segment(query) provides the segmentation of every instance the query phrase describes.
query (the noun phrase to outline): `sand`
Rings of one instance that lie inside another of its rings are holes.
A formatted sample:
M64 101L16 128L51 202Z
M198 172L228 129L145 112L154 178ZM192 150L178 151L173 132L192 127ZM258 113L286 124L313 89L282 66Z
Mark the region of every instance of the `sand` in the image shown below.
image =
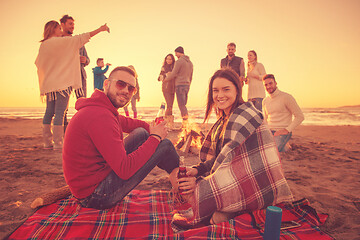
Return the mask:
M292 150L281 154L282 162L285 173L296 200L303 198L309 199L312 206L320 213L329 213L329 218L321 229L337 239L360 239L360 183L359 178L360 174L360 127L356 126L299 126L294 132L291 141ZM36 197L65 185L62 170L62 159L60 151L46 150L42 149L42 139L41 120L11 119L0 119L0 239L4 238L36 211L30 208L30 204ZM171 189L166 173L159 169L154 169L136 189ZM185 164L190 165L197 163L198 157L192 153L185 157ZM179 132L173 131L168 136L172 141L176 141Z

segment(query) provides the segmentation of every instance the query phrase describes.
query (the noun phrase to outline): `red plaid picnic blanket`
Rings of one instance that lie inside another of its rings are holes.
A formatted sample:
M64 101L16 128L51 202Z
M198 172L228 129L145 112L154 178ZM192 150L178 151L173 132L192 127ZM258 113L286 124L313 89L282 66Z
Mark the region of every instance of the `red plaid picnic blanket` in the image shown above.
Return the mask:
M172 199L168 192L159 190L153 191L134 190L114 207L107 210L98 210L80 207L75 198L70 197L39 209L8 238L11 239L171 239L262 239L261 231L257 229L256 225L263 225L265 220L265 210L255 211L252 216L248 214L244 214L224 223L193 229L175 234L170 225L172 217L173 205ZM281 239L334 239L321 231L318 226L326 220L327 215L318 215L309 205L307 199L295 203L293 208L281 205L277 205L283 209L283 221L294 220L301 223L301 227L287 230L281 232Z

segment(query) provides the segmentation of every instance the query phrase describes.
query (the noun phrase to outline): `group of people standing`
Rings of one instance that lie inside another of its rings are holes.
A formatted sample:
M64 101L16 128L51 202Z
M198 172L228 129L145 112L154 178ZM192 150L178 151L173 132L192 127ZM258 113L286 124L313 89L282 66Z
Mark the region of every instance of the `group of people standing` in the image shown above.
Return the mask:
M239 80L242 87L247 83L248 89L247 101L252 102L256 109L264 113L265 120L268 124L272 131L279 150L281 152L289 149L288 142L292 134L292 130L304 120L304 116L296 101L291 95L278 90L276 81L273 74L266 74L264 65L258 61L257 54L254 50L250 50L247 57L248 59L246 75L245 74L245 63L243 58L235 55L236 47L236 43L229 43L227 46L227 56L220 61L220 68L230 68L239 76ZM174 50L178 59L176 62L173 55L169 54L165 57L158 80L162 82L162 91L166 102L166 106L165 118L168 123L169 130L173 128L174 117L172 112L175 95L176 95L178 104L183 120L183 126L187 124L188 114L186 106L190 84L192 80L193 66L188 56L184 55L184 50L181 46ZM265 90L268 92L269 96L265 97Z
M243 213L293 199L290 189L284 176L273 135L263 116L272 116L272 110L268 110L268 103L278 109L282 108L279 102L288 100L288 96L277 90L274 75L262 76L265 71L256 61L256 52L249 53L248 75L245 79L243 59L234 56L236 46L229 44L227 57L220 62L225 65L213 74L209 81L204 123L209 119L210 114L214 111L218 119L208 132L200 151L200 164L187 168L187 177L178 180L179 157L171 141L167 139L168 129L165 121L158 124L145 122L135 118L126 117L119 114L118 109L127 106L138 90L136 70L130 66L115 67L104 81L102 90L96 89L90 98L79 98L75 105L76 113L70 121L65 134L62 152L64 177L72 193L82 207L104 209L113 207L138 185L156 165L167 172L175 194L181 195L192 207L192 214L175 213L173 217L173 222L177 229L194 227L200 224L216 224ZM80 92L82 88L79 50L90 38L103 31L109 31L106 24L91 32L73 36L64 36L59 23L51 20L45 26L44 35L36 62L38 70L41 96L46 97L47 106L43 121L45 147L61 148L63 119L68 103L70 93L74 90ZM170 54L166 57L159 77L167 104L166 121L172 122L172 105L176 94L183 121L187 122L188 116L186 105L193 72L193 65L181 46L175 49L177 60ZM270 100L264 99L262 104L265 114L259 111L257 101L260 95L252 95L253 102L244 102L242 95L243 82L255 87L250 81L262 79L267 91L274 95ZM52 146L51 123L54 113L54 146ZM279 122L284 121L283 112L278 114ZM290 132L296 123L286 129ZM129 135L124 138L124 132Z
M239 76L240 81L242 85L247 84L248 86L248 102L252 102L256 109L263 113L265 122L268 124L272 132L279 151L280 152L290 149L288 142L292 135L292 130L299 125L304 120L304 116L294 97L287 93L280 91L277 87L277 83L273 74L266 74L266 72L263 64L257 61L257 53L253 50L248 51L248 60L246 76L245 75L245 64L243 58L236 56L235 57L236 47L235 43L229 43L227 46L227 56L221 60L220 67L223 68L228 67L235 71ZM265 90L268 92L269 96L265 97Z

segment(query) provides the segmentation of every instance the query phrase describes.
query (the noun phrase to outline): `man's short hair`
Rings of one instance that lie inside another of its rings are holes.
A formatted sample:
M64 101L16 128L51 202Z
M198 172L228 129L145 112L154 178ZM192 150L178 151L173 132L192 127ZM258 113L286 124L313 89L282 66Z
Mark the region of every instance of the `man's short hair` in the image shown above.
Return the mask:
M236 44L232 42L228 44L227 47L231 46L236 48Z
M96 62L98 64L100 60L101 62L103 60L103 58L98 58Z
M184 50L183 47L180 46L176 48L175 51L176 52L184 54Z
M124 71L130 74L135 78L136 78L136 75L134 71L129 67L123 66L119 66L121 67L115 67L117 68L113 69L109 75L109 79L111 77L114 72L120 71Z
M60 19L60 23L64 23L65 24L68 19L75 21L74 20L71 16L70 16L66 14L67 15L65 15Z
M267 74L263 76L262 80L265 81L267 79L274 79L275 83L276 82L275 78L273 74Z

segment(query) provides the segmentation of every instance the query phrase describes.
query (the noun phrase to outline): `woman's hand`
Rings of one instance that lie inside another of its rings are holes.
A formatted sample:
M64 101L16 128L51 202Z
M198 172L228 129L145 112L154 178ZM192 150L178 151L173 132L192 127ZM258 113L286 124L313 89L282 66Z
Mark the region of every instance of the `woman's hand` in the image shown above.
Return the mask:
M186 172L187 176L189 176L196 177L198 173L198 172L197 168L187 167L186 168Z
M185 177L178 179L178 184L179 190L182 190L181 195L185 195L192 194L194 192L196 184L196 178L191 176L187 177Z
M108 31L110 34L110 30L108 26L106 25L108 24L105 24L100 27L100 31Z

